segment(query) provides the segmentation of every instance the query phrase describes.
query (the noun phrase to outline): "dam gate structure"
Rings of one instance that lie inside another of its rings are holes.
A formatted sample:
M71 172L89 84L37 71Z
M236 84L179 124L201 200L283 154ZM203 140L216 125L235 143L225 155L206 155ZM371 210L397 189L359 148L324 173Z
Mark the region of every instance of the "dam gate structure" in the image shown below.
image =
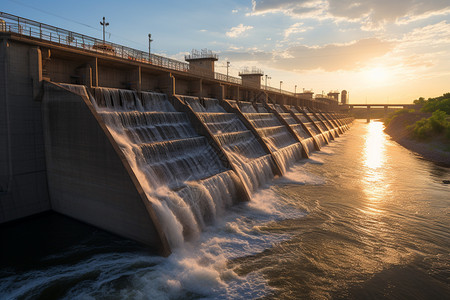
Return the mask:
M353 119L337 110L337 100L329 98L306 98L290 92L254 84L250 81L214 72L213 66L218 57L209 54L199 59L212 61L199 63L197 57L190 57L188 63L175 60L107 42L59 28L0 12L0 203L0 224L52 210L127 238L142 242L161 255L169 255L172 249L198 234L229 207L239 202L250 201L253 193L276 176L282 176L297 162L308 157L347 130Z

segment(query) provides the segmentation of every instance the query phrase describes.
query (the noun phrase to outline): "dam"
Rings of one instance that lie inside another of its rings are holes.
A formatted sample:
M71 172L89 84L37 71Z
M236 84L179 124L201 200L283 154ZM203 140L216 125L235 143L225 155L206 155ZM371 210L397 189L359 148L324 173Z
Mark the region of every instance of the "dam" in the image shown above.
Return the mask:
M209 52L194 52L183 62L129 48L5 13L0 13L0 105L1 109L0 128L0 224L52 210L126 238L142 242L161 255L170 255L171 249L196 236L235 203L252 200L252 193L276 177L284 176L296 162L309 157L311 152L318 151L349 129L353 119L339 111L336 99L323 96L314 98L260 85L262 72L242 72L240 78L214 72L214 63L219 57Z

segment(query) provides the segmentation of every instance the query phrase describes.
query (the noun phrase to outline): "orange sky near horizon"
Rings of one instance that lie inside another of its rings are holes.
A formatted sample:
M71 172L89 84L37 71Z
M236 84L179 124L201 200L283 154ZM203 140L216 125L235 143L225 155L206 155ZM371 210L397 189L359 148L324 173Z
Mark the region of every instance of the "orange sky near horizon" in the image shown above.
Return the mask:
M152 52L180 60L193 49L208 49L220 55L215 71L227 74L227 61L231 62L228 74L238 77L238 73L245 67L262 69L270 78L268 85L279 88L289 91L313 90L316 94L327 93L332 90L348 90L350 103L410 103L420 97L436 97L450 91L450 1L434 0L421 1L417 0L265 0L232 0L220 1L198 0L188 2L180 0L150 1L129 0L126 5L117 0L97 1L79 0L75 2L44 0L37 2L31 0L5 0L2 4L2 11L95 37L101 37L102 33L99 22L104 15L110 24L107 29L107 39L112 42L147 51L148 47L148 32L152 33Z

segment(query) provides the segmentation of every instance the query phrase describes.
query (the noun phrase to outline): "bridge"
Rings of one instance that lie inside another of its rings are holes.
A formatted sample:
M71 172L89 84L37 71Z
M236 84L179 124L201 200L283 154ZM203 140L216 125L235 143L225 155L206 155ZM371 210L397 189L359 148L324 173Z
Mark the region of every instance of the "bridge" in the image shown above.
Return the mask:
M388 111L389 108L408 109L412 109L417 108L417 105L413 104L378 104L380 103L373 104L369 104L365 103L367 104L347 104L342 106L343 111L344 110L348 110L350 112L355 108L366 108L367 110L367 122L370 122L371 117L370 112L372 108L384 108L384 114L387 115Z

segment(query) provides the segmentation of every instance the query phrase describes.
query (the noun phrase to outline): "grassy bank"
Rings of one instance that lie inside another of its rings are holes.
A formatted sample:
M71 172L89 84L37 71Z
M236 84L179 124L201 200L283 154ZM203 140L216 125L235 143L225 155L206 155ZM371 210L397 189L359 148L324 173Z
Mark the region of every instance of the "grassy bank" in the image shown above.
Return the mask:
M419 154L426 159L433 161L441 165L450 166L450 92L442 96L428 99L420 98L414 101L415 104L420 105L421 110L410 110L402 109L390 114L384 120L386 127L385 132L389 134L395 141L407 148Z

